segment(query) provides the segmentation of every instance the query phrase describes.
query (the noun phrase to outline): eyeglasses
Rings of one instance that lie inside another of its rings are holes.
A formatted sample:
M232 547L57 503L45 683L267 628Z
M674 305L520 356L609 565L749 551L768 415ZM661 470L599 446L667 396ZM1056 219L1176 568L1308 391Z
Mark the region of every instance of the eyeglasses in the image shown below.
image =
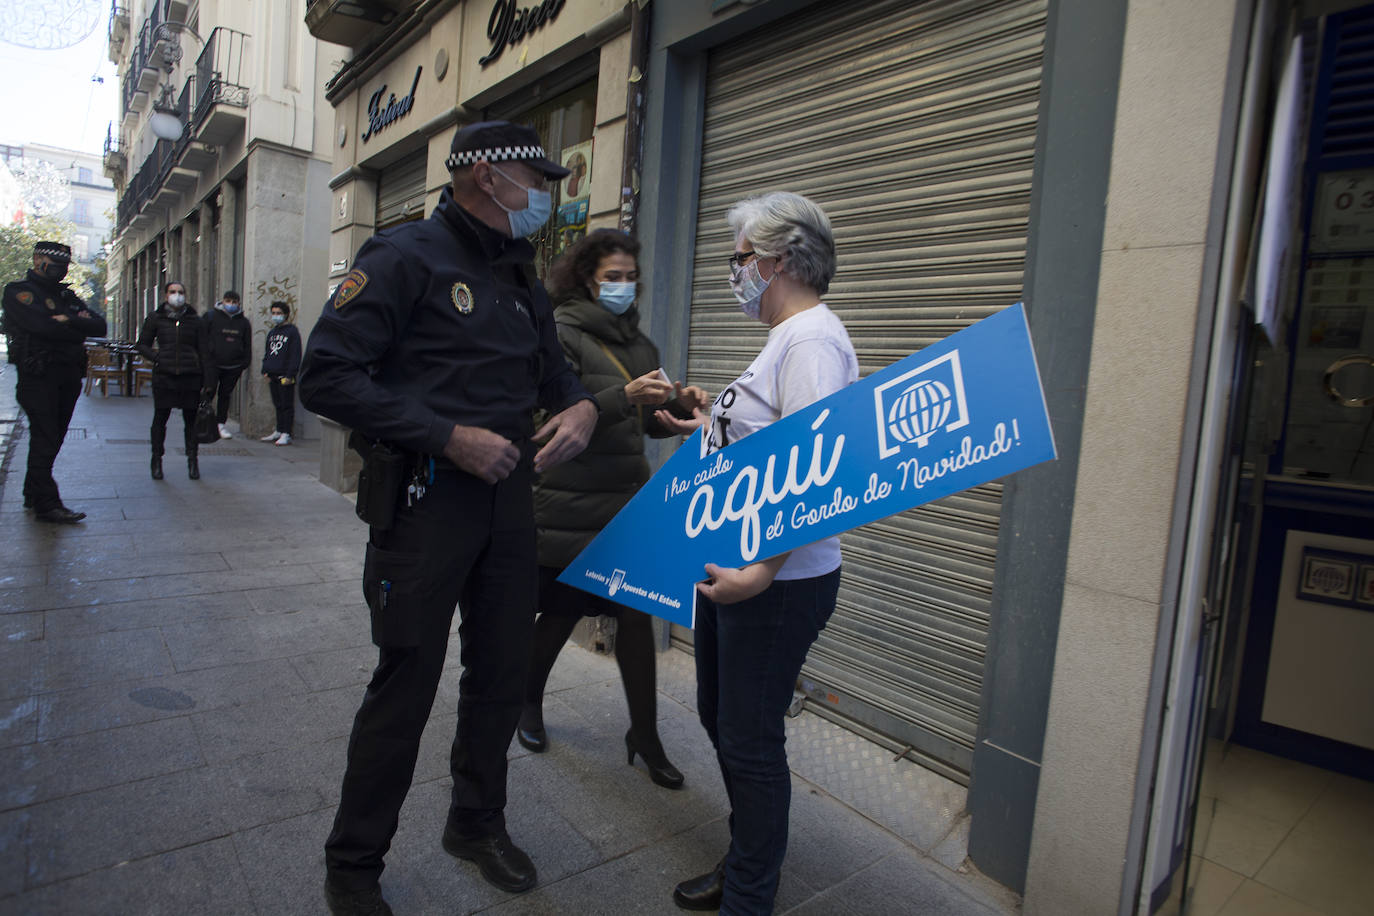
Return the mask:
M758 256L758 251L735 251L729 258L730 269L734 271L744 267L750 260Z

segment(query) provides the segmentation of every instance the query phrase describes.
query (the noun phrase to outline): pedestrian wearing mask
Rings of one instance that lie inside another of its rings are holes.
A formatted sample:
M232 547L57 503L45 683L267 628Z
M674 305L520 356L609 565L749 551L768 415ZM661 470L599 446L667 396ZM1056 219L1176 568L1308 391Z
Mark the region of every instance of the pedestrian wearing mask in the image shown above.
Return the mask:
M154 398L154 414L150 432L152 446L151 475L154 480L163 480L162 462L168 420L173 409L181 410L184 426L184 440L190 480L200 479L195 421L199 400L212 396L216 378L208 328L193 306L188 304L184 285L178 281L169 281L164 288L164 302L145 319L137 343L137 349L143 357L153 364L152 382Z
M29 444L27 471L23 486L24 506L35 510L36 518L46 522L69 524L80 522L86 514L65 508L52 472L56 457L62 445L81 389L86 369L85 337L103 337L108 329L102 313L90 307L63 283L70 261L70 248L63 243L46 241L34 245L32 266L23 280L6 284L3 294L3 325L8 339L8 360L17 367L16 399L29 420Z
M654 783L674 790L683 786L684 776L668 760L656 729L656 656L650 615L556 581L560 574L652 475L644 455L644 435L665 438L677 434L656 421L654 408L669 406L685 419L708 403L704 390L668 381L655 344L639 330L637 241L619 230L598 228L576 243L550 268L558 336L568 362L597 401L599 412L594 435L582 454L540 475L534 493L539 559L539 615L535 628L531 664L517 738L525 748L542 753L549 745L542 714L544 686L561 649L581 616L611 615L617 619L615 654L625 693L631 726L624 739L629 762L641 756Z
M699 717L716 751L731 809L729 850L713 871L678 884L672 899L683 909L756 914L771 914L787 843L791 780L786 754L784 718L805 656L835 609L841 564L839 537L831 537L740 569L705 564L706 582L699 583L694 637ZM746 316L769 326L768 341L749 367L716 398L709 414L685 423L660 410L659 421L685 434L703 426L699 440L704 457L852 384L858 377L857 357L842 322L821 300L836 270L836 254L830 222L820 206L797 194L776 192L738 202L725 217L736 238L730 262L730 286Z
M248 319L242 314L241 297L237 291L227 290L206 318L209 329L212 352L217 378L216 412L219 434L222 439L230 439L233 435L226 425L231 397L242 373L251 362L252 329Z
M274 432L260 439L281 446L290 445L294 416L296 381L301 362L302 348L298 329L290 321L290 307L284 301L273 301L270 306L271 326L266 337L261 372L268 385L276 416Z

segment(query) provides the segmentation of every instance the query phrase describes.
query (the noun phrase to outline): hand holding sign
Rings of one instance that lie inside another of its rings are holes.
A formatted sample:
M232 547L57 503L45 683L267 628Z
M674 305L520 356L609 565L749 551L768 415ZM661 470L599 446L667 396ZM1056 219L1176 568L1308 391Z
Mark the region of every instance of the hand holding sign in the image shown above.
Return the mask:
M677 451L635 497L565 570L560 581L686 626L693 625L695 586L709 562L722 567L742 567L1056 457L1023 306L1017 304L890 366L705 458L692 442ZM733 577L723 571L717 578L717 588ZM681 428L694 429L699 423L676 421Z

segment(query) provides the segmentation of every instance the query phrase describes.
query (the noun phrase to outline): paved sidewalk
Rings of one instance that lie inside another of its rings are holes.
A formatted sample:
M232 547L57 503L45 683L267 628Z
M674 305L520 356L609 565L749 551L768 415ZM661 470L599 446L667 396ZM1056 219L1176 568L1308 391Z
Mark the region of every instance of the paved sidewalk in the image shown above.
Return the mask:
M318 442L281 448L237 438L201 449L202 481L188 481L180 452L169 449L164 482L148 478L150 399L82 397L56 471L66 503L89 514L82 526L47 526L21 510L22 433L0 485L0 912L19 914L322 914L323 842L333 816L350 722L375 659L359 584L364 529L347 499L317 483ZM520 897L497 891L439 848L449 788L447 761L457 700L456 649L441 687L382 887L398 914L673 914L672 884L712 867L727 843L726 804L713 753L694 715L691 658L676 649L660 656L660 728L670 758L687 776L684 791L654 787L643 768L625 766L623 739L627 718L614 661L570 645L551 676L546 712L552 750L535 756L512 744L508 817L512 834L539 867L540 886ZM1015 898L964 865L963 789L805 711L788 724L794 773L793 827L777 912L800 914L990 914L1015 912ZM0 406L12 393L13 373L0 373ZM168 445L181 441L176 416Z

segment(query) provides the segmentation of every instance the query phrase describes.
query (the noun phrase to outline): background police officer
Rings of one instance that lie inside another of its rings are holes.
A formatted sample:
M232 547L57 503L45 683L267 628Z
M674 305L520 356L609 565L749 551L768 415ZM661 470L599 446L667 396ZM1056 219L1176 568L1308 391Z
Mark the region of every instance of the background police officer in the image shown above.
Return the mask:
M6 285L3 295L4 330L10 338L9 361L18 367L16 398L27 415L30 432L27 472L23 487L25 506L34 508L37 519L55 523L77 523L86 515L64 507L52 471L79 396L86 369L85 337L104 337L108 328L101 312L90 307L63 283L70 261L70 248L63 243L46 241L34 246L33 265L24 279Z
M407 474L397 488L395 522L371 527L362 578L380 658L354 723L338 812L326 846L326 899L334 913L390 913L378 883L441 674L455 605L460 609L461 676L457 727L451 755L452 799L442 842L451 855L477 863L484 878L509 892L528 890L537 881L534 865L505 830L507 751L519 714L535 613L537 575L531 489L532 473L572 457L586 447L598 410L562 356L548 297L533 274L533 248L524 238L548 220L551 198L544 184L569 173L546 157L534 129L497 121L468 125L456 133L448 163L453 179L430 218L381 232L363 245L309 337L299 382L305 406L399 450ZM536 431L531 416L539 406L553 418Z

